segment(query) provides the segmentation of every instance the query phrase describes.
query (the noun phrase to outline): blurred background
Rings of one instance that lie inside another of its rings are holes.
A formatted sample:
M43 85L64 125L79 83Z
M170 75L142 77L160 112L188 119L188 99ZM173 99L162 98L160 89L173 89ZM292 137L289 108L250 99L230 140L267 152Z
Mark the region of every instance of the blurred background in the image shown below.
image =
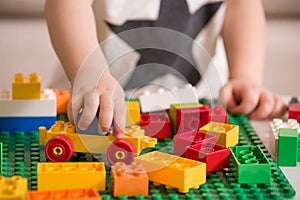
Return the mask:
M16 72L22 72L27 75L31 72L38 72L42 77L43 87L71 88L68 81L52 48L48 34L46 24L43 15L44 0L0 0L0 90L10 90L10 86L12 78ZM300 73L300 0L263 0L267 18L267 28L266 39L267 43L266 56L266 64L264 84L273 91L283 95L300 95L300 86L297 85L299 79ZM225 62L221 59L221 63ZM222 50L217 52L223 52Z

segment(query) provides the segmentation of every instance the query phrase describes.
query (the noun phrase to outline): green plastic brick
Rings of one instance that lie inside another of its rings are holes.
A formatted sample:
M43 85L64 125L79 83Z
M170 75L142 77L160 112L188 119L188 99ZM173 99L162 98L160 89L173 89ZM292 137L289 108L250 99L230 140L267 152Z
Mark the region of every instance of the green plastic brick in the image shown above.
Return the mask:
M0 175L2 175L3 171L2 172L3 168L3 151L2 144L0 141Z
M297 155L297 162L300 162L300 148L298 146Z
M278 165L281 166L297 166L297 160L298 140L298 136L297 129L285 128L280 128L279 130L278 149Z
M170 119L171 123L171 130L174 134L176 131L176 109L183 108L195 108L200 107L203 105L199 103L183 103L181 104L171 104L171 106L169 112Z
M298 133L298 147L300 147L300 133Z
M236 146L234 147L230 147L231 155L232 155L234 171L234 175L237 177L238 183L245 183L249 184L254 183L270 183L271 177L271 165L267 158L264 154L259 146Z

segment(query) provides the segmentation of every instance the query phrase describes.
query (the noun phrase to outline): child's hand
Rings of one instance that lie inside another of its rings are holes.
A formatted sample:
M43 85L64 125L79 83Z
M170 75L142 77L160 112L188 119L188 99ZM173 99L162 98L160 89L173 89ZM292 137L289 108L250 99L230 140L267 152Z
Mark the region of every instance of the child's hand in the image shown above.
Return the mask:
M233 79L228 82L220 91L220 99L222 103L224 103L229 112L233 114L242 114L246 115L251 119L269 119L281 116L286 112L287 106L281 98L271 92L260 86L254 84L250 82L246 79Z
M68 112L68 116L71 122L75 123L78 114L80 109L84 107L81 119L77 122L79 129L86 130L95 118L98 109L99 107L98 126L98 133L108 132L111 124L113 121L114 129L114 135L121 138L125 127L126 109L124 98L124 92L122 88L119 84L110 73L108 69L106 69L98 82L98 85L94 86L93 87L89 86L89 78L82 84L77 85L77 89L73 89L71 101L69 104Z

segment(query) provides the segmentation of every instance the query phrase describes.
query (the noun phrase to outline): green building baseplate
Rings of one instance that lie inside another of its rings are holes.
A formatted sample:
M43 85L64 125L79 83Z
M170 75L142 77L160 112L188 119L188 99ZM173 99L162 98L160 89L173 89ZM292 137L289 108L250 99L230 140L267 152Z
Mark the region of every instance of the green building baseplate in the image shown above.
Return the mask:
M162 199L179 200L190 200L203 199L207 200L216 199L226 200L237 199L292 199L296 193L269 153L262 143L254 130L245 116L229 116L229 123L239 125L239 142L238 146L252 145L259 146L266 156L271 166L271 180L270 184L239 184L234 174L232 161L230 168L225 168L221 171L212 173L207 176L207 183L200 185L199 189L192 189L186 194L178 193L176 189L167 189L163 186L158 186L151 183L149 186L149 196L147 197L137 195L133 198L129 198L125 196L119 196L115 198L111 196L110 174L110 170L107 170L107 191L101 193L103 200L116 199L122 200L131 199L141 200L145 199L158 200ZM0 132L0 141L3 145L3 175L10 177L14 175L20 175L29 179L29 189L33 190L37 190L37 163L46 161L44 148L39 146L37 132L26 133L20 132L14 133ZM157 150L169 153L173 153L173 146L172 139L167 139L158 143L155 148L150 149L146 149L141 153L146 153L150 151ZM105 156L101 155L81 154L74 154L72 161L105 161Z

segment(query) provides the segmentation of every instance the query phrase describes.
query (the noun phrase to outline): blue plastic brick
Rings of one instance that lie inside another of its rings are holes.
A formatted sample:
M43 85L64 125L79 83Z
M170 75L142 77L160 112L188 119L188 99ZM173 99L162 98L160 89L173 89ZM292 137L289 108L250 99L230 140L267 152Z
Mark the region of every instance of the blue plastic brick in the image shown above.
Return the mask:
M280 128L279 130L278 149L278 165L281 166L297 166L297 160L298 140L298 136L297 129L285 128Z
M38 127L42 125L46 127L48 129L54 124L57 119L56 116L47 116L45 117L40 116L36 117L0 117L0 131L8 131L12 133L19 131L27 132L34 131L38 131Z

